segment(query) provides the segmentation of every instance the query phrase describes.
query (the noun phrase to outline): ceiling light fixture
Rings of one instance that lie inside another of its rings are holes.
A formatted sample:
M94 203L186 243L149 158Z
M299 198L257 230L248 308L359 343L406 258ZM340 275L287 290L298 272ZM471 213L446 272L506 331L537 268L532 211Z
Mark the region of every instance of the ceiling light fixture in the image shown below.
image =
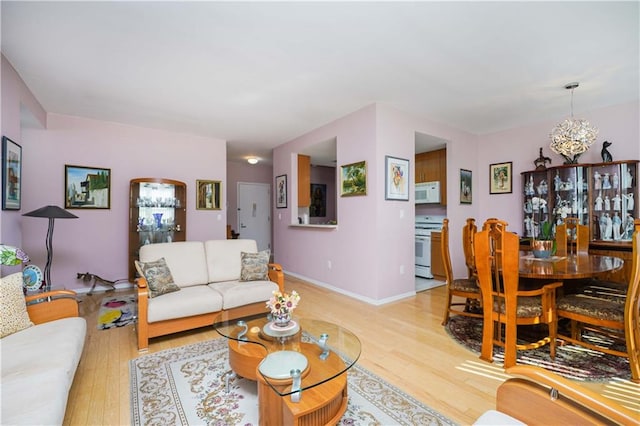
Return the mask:
M253 157L247 160L249 164L254 165L258 163L260 159Z
M571 90L571 117L566 119L555 127L550 134L551 142L550 146L551 150L565 158L565 164L576 164L579 156L588 150L588 149L595 141L598 131L595 127L591 126L587 120L581 119L574 119L573 114L573 90L579 86L579 82L573 82L565 85L565 89Z

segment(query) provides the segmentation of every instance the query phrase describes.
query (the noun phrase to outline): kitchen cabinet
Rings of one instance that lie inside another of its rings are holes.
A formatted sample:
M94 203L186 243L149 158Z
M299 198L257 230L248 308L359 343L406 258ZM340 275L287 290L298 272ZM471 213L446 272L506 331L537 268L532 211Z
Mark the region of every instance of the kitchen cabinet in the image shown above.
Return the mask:
M440 196L442 206L447 204L446 194L447 192L447 178L446 155L446 148L442 149L416 154L415 159L415 183L430 182L436 181L440 182Z
M311 199L310 198L310 176L311 172L310 167L310 156L299 154L298 157L298 207L309 207Z
M133 281L136 277L135 260L138 260L140 247L147 244L178 241L185 241L186 233L186 184L182 182L168 179L152 178L139 178L130 181L129 220L129 250L128 263L129 279Z
M437 231L431 231L431 272L436 280L446 281L446 277L444 267L442 256L441 245L441 232Z
M630 241L633 228L633 219L638 217L640 210L635 202L638 197L637 175L639 161L633 160L604 163L564 165L522 173L524 236L531 238L538 235L540 222L548 220L556 225L563 222L566 217L576 217L581 224L590 226L590 251L596 248L605 249L609 247L630 249ZM546 202L546 206L540 208L540 198Z

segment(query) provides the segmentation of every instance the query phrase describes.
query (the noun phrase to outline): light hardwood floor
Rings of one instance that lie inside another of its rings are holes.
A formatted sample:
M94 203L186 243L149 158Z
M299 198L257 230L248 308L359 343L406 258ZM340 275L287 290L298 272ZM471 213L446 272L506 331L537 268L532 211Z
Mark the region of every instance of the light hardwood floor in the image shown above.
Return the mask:
M381 306L374 306L288 276L284 280L287 291L295 289L302 295L296 315L319 318L340 324L358 335L362 344L362 353L358 363L427 405L461 424L470 424L485 411L495 407L495 393L498 386L506 377L500 367L480 361L478 357L452 340L441 325L445 293L445 287L438 287L399 301ZM136 344L135 328L131 326L101 331L97 329L97 312L104 292L90 296L81 296L80 312L87 320L87 340L70 394L64 425L130 425L129 360L139 356ZM219 337L213 329L203 329L152 339L148 353ZM601 392L606 388L604 383L586 383L590 389Z

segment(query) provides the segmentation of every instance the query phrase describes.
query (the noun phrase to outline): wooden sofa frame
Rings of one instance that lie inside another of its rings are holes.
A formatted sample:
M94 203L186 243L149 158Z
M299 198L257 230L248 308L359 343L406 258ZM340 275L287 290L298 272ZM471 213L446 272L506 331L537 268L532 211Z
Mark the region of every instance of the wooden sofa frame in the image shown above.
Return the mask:
M612 401L573 382L539 367L516 365L505 370L509 374L522 377L509 379L499 386L496 398L496 410L519 420L529 425L590 425L613 424L627 425L638 424L640 416L636 413Z
M151 338L212 325L215 319L222 311L215 312L187 317L167 320L149 323L145 320L148 318L148 302L149 296L147 282L143 277L136 278L138 302L138 313L137 324L138 346L138 351L144 351L148 350L149 340ZM229 310L229 319L240 318L265 311L265 301L237 307ZM278 285L280 291L284 293L284 276L281 265L274 263L270 263L268 273L269 279Z
M55 290L26 296L25 300L29 317L34 324L40 324L64 318L79 316L79 309L75 291L68 290Z

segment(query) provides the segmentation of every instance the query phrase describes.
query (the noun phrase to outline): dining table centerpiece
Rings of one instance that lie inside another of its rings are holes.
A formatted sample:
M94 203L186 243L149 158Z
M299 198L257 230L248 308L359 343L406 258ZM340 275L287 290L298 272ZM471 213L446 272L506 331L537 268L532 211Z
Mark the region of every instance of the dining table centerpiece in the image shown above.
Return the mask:
M534 222L536 229L531 244L532 251L535 258L549 258L554 254L556 246L555 238L553 230L553 224L546 217L546 200L534 196L532 200L534 215L538 215L538 220Z
M280 327L285 327L289 325L293 311L298 305L300 298L299 294L294 289L290 294L277 291L273 291L271 298L266 302L266 306L270 311L273 318L273 325Z

